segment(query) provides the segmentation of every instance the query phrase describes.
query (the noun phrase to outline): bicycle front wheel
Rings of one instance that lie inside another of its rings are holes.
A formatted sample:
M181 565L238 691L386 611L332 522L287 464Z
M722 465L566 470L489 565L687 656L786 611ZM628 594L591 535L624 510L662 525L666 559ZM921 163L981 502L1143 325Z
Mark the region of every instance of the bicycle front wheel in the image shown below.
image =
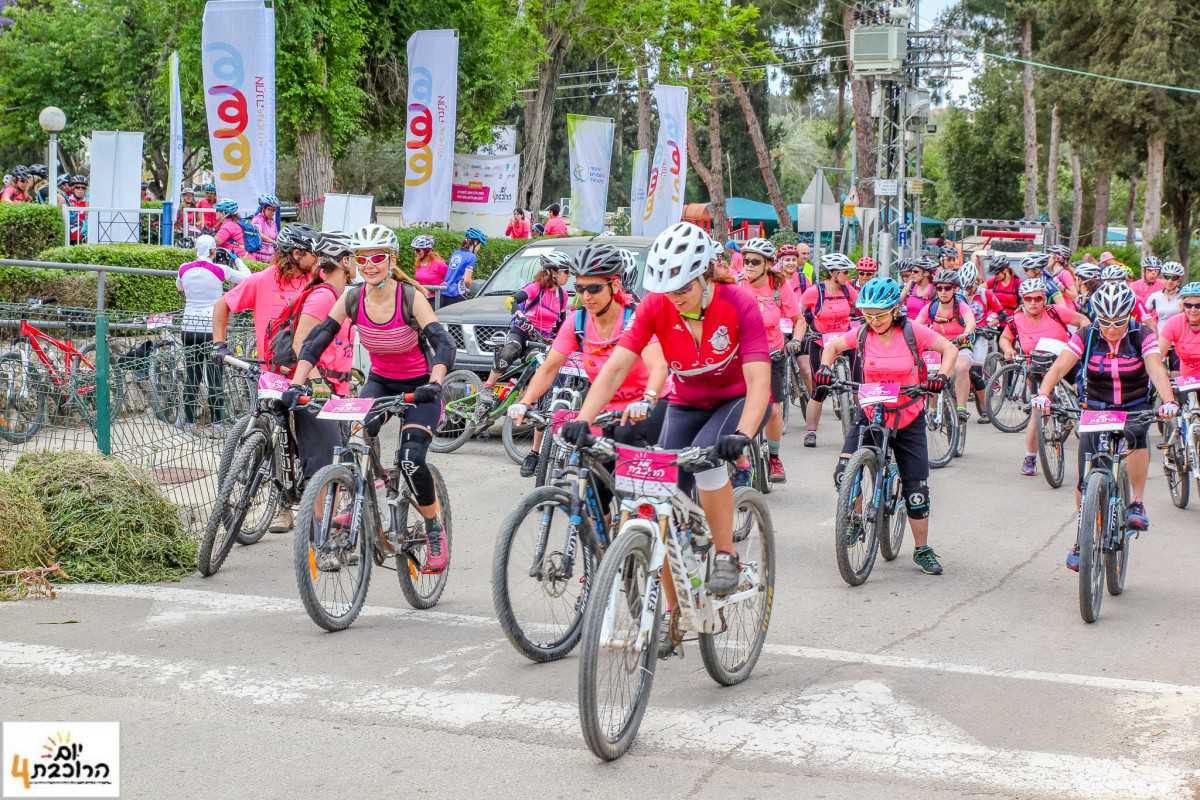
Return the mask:
M449 561L441 572L432 572L427 568L428 554L428 543L423 518L416 508L415 503L406 490L398 506L398 517L395 523L399 533L399 551L396 557L396 570L403 595L411 607L421 610L430 609L438 603L447 583L450 566ZM434 483L435 493L440 509L440 521L445 532L448 554L453 557L453 530L449 492L441 474L434 465L428 464Z
M473 420L479 393L482 388L482 380L472 371L463 369L450 372L443 380L443 413L429 448L437 453L448 453L458 449L475 434Z
M250 432L239 444L224 479L220 484L215 502L207 523L197 557L198 570L206 577L215 574L224 563L244 524L249 520L252 525L269 524L273 508L270 470L272 455L270 442L262 432L256 430Z
M1190 482L1187 470L1188 459L1181 432L1177 429L1170 435L1164 455L1163 464L1164 471L1173 503L1180 509L1185 509L1189 503L1190 495Z
M1109 594L1117 596L1123 593L1126 581L1131 547L1134 540L1126 528L1124 518L1131 493L1131 488L1128 474L1122 470L1120 477L1121 481L1121 490L1116 498L1110 518L1110 524L1116 526L1104 554L1106 582Z
M569 495L559 487L542 487L527 495L505 520L495 546L492 575L492 600L502 629L518 652L536 663L564 658L578 642L589 585L598 561L590 515L582 514L577 527L571 525Z
M342 630L350 626L361 612L370 582L373 554L368 550L379 529L378 511L364 498L357 531L352 531L353 509L356 497L354 472L347 464L331 464L322 468L308 482L298 508L294 538L293 561L298 590L306 611L315 624L328 631Z
M1006 365L997 371L988 382L985 392L988 406L988 412L993 425L999 430L1006 433L1014 433L1022 431L1029 422L1030 412L1027 375L1023 364L1015 363Z
M879 544L876 523L877 518L875 505L876 487L881 478L877 452L872 449L862 448L851 457L843 474L838 493L835 517L835 551L839 572L848 585L857 586L865 582L869 576L875 560Z
M512 418L506 416L502 425L502 442L506 453L514 463L521 464L527 455L531 452L535 430L535 426L530 422L518 425Z
M1082 500L1077 541L1079 549L1079 604L1081 616L1085 622L1092 623L1098 619L1104 591L1104 561L1103 546L1109 524L1111 483L1107 475L1096 469L1088 475Z
M723 608L718 612L724 630L711 634L701 633L698 638L701 657L708 674L721 685L730 686L746 680L754 669L766 638L772 608L775 579L775 550L773 524L764 497L754 490L743 487L735 490L734 531L742 572L737 592L753 590L753 595Z
M1065 471L1065 457L1062 425L1060 417L1039 413L1033 413L1033 422L1037 434L1038 454L1043 476L1052 489L1062 487Z
M657 665L657 644L662 623L660 611L661 584L653 572L662 565L650 565L652 543L649 535L638 527L620 532L603 558L595 581L594 594L584 613L578 695L582 732L589 749L603 760L615 760L626 752L634 740L647 707ZM641 630L641 619L647 614L651 622L650 631Z
M953 459L956 446L958 421L953 401L948 388L931 399L926 410L926 420L928 460L930 468L940 468L949 464Z
M882 510L879 541L880 551L886 561L891 561L897 558L900 553L908 518L906 502L902 494L900 480L893 465L893 475L886 494L885 504Z

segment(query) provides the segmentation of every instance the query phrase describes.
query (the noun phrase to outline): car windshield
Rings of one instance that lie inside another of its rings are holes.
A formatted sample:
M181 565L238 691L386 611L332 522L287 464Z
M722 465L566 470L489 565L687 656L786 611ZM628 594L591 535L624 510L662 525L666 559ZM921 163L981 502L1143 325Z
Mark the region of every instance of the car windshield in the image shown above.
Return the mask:
M527 246L515 254L498 269L489 279L482 293L484 295L507 295L521 289L532 281L533 277L540 268L542 257L555 250L562 252L573 257L584 243L564 243L558 244L538 243ZM626 279L625 283L640 288L641 270L645 263L646 251L644 247L633 246L629 248L637 258L638 272L633 281ZM566 290L573 293L573 277L566 286Z

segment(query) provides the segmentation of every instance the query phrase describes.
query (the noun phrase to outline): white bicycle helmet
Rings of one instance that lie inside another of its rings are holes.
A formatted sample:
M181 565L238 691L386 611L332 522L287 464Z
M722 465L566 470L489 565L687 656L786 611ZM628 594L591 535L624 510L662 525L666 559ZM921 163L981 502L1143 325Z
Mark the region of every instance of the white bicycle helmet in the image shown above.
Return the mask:
M1136 296L1130 287L1124 283L1105 283L1092 294L1090 299L1092 312L1095 316L1110 319L1117 319L1130 315L1136 303Z
M831 273L836 271L848 272L855 268L853 262L844 254L835 252L822 255L820 267Z
M1071 249L1069 246L1062 244L1056 244L1048 247L1048 254L1065 259L1069 259L1072 253Z
M426 249L433 249L435 246L434 238L430 235L426 234L421 234L414 237L410 243L410 247L415 250Z
M540 262L542 268L569 270L573 262L572 258L564 252L557 250L553 250L541 256Z
M1161 273L1164 278L1182 278L1186 273L1186 271L1180 262L1172 261L1167 261L1162 263Z
M972 262L966 262L958 269L958 274L960 286L964 289L968 289L975 285L979 280L979 273L977 268Z
M372 223L361 227L356 231L351 239L350 246L354 251L375 249L390 250L394 252L398 251L398 240L393 230L380 224Z
M1032 269L1045 270L1049 261L1049 256L1044 253L1030 253L1022 258L1020 264L1022 271L1026 271Z
M768 240L763 238L752 238L741 244L741 251L743 255L747 253L755 253L761 255L767 259L774 260L776 256L776 249L774 244Z
M682 288L698 277L702 277L714 256L713 241L700 227L688 222L679 222L670 226L656 237L647 254L644 287L646 291L660 293L674 291Z
M1116 263L1110 263L1102 268L1100 277L1102 281L1124 281L1128 280L1129 274L1124 266Z
M638 267L636 254L630 250L625 248L620 248L619 254L623 264L622 272L622 276L634 276Z
M1045 280L1040 277L1023 280L1019 286L1019 296L1023 297L1027 295L1040 293L1044 295L1049 293L1048 286Z
M1141 267L1143 270L1150 269L1161 269L1163 265L1162 259L1152 255L1141 258Z
M1097 265L1086 262L1082 262L1075 267L1075 275L1077 279L1085 282L1099 278L1101 273L1101 268Z

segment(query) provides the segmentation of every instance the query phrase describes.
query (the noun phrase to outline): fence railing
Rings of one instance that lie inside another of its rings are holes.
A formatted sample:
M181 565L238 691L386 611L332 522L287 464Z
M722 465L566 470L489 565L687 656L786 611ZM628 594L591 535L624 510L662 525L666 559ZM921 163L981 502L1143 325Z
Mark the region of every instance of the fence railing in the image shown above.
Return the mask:
M61 207L64 224L64 244L68 246L81 244L118 243L162 244L164 240L162 220L163 210L159 208L136 208L130 209L95 207L78 207L66 205Z

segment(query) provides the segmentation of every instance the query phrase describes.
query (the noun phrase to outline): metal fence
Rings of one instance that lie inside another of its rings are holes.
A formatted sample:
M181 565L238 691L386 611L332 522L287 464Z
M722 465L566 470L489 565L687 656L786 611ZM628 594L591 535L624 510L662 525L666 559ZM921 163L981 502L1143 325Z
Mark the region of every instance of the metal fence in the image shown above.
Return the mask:
M104 453L142 467L154 477L164 495L176 503L189 530L202 531L216 496L217 468L223 441L233 420L249 411L255 392L244 379L207 366L208 347L185 335L183 314L141 315L107 311L104 300L105 273L116 272L153 275L174 280L174 272L100 266L0 260L0 265L98 272L96 308L73 308L26 303L0 303L0 466L11 466L24 452L74 450ZM254 333L249 319L234 317L227 339L248 356L254 353Z
M165 241L162 220L163 210L159 208L144 208L124 209L114 208L61 206L64 224L64 244L69 246L92 243L128 243L161 244Z

